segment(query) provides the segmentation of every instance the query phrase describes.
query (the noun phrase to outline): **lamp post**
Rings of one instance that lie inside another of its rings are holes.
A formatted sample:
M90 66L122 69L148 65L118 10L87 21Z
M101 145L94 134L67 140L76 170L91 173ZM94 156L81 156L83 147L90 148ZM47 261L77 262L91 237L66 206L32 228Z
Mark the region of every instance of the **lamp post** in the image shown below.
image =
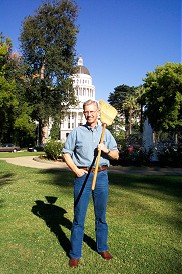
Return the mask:
M36 144L38 147L39 143L39 121L36 120L35 122L36 126Z

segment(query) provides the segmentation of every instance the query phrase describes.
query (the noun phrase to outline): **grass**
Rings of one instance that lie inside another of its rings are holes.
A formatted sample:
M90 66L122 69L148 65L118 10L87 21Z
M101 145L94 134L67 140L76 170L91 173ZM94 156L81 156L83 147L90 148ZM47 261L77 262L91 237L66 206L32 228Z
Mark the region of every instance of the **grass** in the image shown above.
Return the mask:
M70 232L73 215L73 176L71 172L54 169L48 170L43 170L17 166L0 161L1 209L1 224L0 228L1 250L0 274L45 274L76 273L103 274L107 273L122 274L169 274L182 273L180 261L181 255L181 220L180 216L181 204L182 176L159 176L127 175L110 173L110 189L107 214L107 219L109 227L109 249L114 259L109 262L104 261L95 251L94 218L92 201L90 204L85 225L85 235L83 245L83 256L78 268L70 269L68 265L68 257Z
M45 152L30 152L21 150L21 151L15 153L13 152L0 152L0 158L13 158L17 157L30 156L36 156L45 154Z

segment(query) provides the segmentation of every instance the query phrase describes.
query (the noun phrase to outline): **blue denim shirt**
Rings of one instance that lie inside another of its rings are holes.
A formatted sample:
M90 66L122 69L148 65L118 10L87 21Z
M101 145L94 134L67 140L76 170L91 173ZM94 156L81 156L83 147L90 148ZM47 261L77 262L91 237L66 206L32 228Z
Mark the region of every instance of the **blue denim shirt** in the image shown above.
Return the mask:
M63 149L61 153L69 153L71 156L75 164L79 167L86 167L95 166L96 159L98 151L97 150L97 145L99 144L101 136L102 130L102 126L98 125L94 128L93 129L87 125L82 125L78 127L73 129L72 131L68 136ZM103 142L109 150L117 150L117 146L116 142L114 138L108 129L106 129L105 132L104 136L104 140ZM102 152L101 154L99 166L108 165L109 167L109 159L108 155Z

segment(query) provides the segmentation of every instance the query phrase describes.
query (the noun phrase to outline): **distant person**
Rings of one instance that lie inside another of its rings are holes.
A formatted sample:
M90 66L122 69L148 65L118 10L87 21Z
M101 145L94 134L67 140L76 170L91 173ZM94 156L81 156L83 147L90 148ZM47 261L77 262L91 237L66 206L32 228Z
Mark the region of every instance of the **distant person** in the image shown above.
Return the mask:
M106 129L103 143L99 144L103 127L99 125L97 121L100 114L98 103L92 100L88 100L83 105L83 110L86 120L86 124L76 128L69 134L62 152L65 161L68 166L76 175L74 182L74 218L71 231L71 245L69 265L70 267L74 268L78 266L82 253L82 246L84 231L84 226L86 214L91 195L93 198L95 217L96 238L97 252L106 260L111 260L112 257L108 250L107 240L108 236L108 226L106 220L106 211L108 196L108 173L107 169L109 165L109 158L118 160L119 156L116 142L110 131ZM98 150L101 150L101 154L95 189L92 192L92 184L96 159Z

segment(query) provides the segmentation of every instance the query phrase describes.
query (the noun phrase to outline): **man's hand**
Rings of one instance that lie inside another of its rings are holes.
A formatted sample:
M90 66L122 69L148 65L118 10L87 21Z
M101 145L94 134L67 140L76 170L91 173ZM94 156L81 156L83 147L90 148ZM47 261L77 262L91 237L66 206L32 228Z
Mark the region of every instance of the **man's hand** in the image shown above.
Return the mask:
M98 145L98 150L100 150L107 154L109 151L109 149L103 144L105 143L101 143L99 144Z
M119 159L119 154L118 150L110 150L102 143L100 144L98 144L98 150L100 150L107 154L110 158L117 160Z
M78 178L79 177L80 177L84 175L84 174L88 174L88 171L85 170L80 168L81 169L78 168L74 171Z
M74 163L69 153L65 153L64 155L63 153L63 157L66 163L71 170L75 173L77 177L81 177L82 176L86 173L86 174L89 172L83 169L79 169Z

